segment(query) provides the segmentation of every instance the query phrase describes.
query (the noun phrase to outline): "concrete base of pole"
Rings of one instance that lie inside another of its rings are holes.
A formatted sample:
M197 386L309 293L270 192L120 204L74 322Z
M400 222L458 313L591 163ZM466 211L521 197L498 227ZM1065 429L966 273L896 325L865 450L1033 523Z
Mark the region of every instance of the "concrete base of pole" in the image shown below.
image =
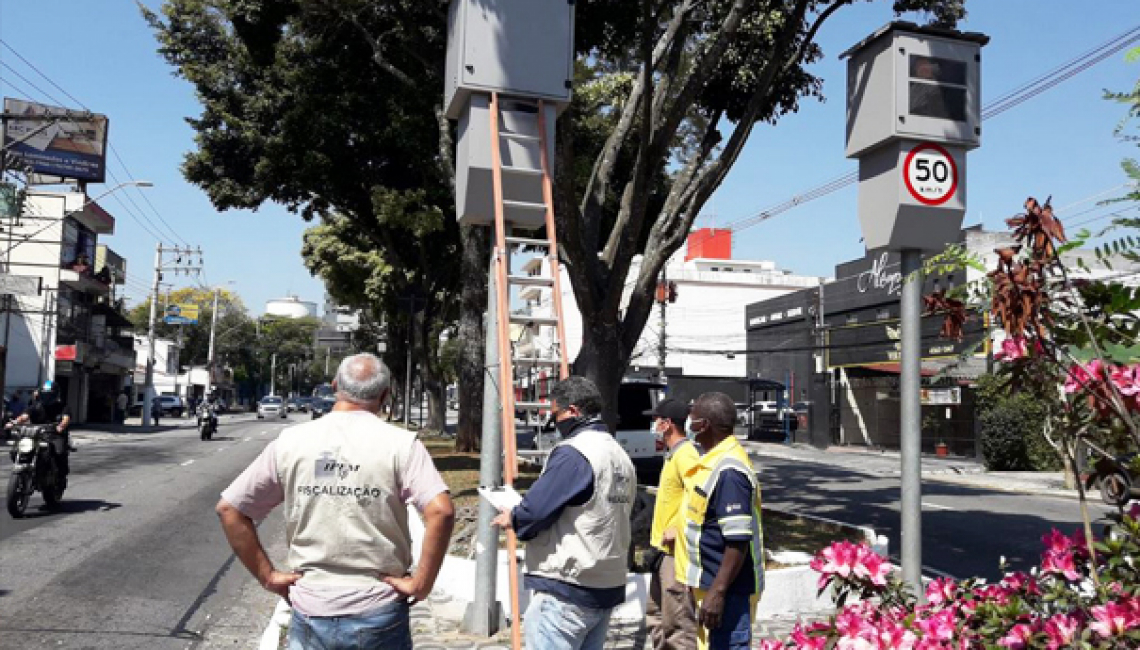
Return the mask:
M472 602L467 605L462 624L462 630L468 634L487 637L492 636L502 629L507 628L507 623L501 603L493 601L488 603L480 603Z

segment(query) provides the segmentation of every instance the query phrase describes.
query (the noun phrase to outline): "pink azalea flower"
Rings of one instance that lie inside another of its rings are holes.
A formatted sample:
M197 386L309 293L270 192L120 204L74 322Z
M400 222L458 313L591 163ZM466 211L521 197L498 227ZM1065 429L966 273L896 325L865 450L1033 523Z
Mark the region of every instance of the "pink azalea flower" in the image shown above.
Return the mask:
M1005 587L1011 590L1031 595L1040 595L1040 588L1035 578L1023 572L1014 572L1006 575L1000 584Z
M757 646L757 650L783 650L786 646L781 642L774 639L765 639L760 641L759 645Z
M1140 518L1140 503L1134 503L1127 514L1127 516L1135 520Z
M1046 551L1041 567L1042 572L1062 575L1070 582L1079 580L1082 574L1077 570L1073 552Z
M998 641L998 645L1013 650L1021 650L1027 648L1032 638L1034 631L1030 625L1022 623L1014 626L1003 638Z
M1000 361L1013 361L1028 355L1028 349L1024 337L1015 336L1004 339L999 350L994 351L994 359Z
M1078 618L1064 614L1056 614L1046 622L1045 629L1048 639L1047 650L1058 650L1069 647L1079 635L1081 622Z
M1119 636L1140 625L1140 614L1134 600L1125 602L1113 602L1091 608L1093 620L1088 627L1101 637L1108 638Z
M916 625L923 634L925 639L931 639L939 641L949 641L954 639L956 630L954 613L951 609L943 610L924 620L920 620L916 621Z
M1064 387L1065 392L1069 394L1075 393L1090 388L1097 383L1103 378L1103 363L1098 359L1092 361L1085 365L1075 365L1071 367L1068 373Z
M1012 591L1001 585L986 585L975 590L975 595L982 600L990 601L999 606L1004 606L1008 604Z
M1118 388L1121 394L1128 397L1132 397L1140 394L1140 366L1133 366L1129 367L1117 366L1112 369L1111 374L1111 378Z
M885 625L880 631L878 639L880 644L874 647L894 650L914 650L918 639L916 635L901 624L896 623Z
M860 550L858 557L857 563L854 568L856 577L864 578L870 580L873 585L880 586L885 586L887 582L886 578L889 572L889 564L884 562L883 558L868 547L864 545Z
M1042 537L1042 543L1046 546L1046 551L1057 552L1066 552L1070 550L1073 544L1072 540L1055 528Z
M926 593L927 599L930 603L937 605L953 602L955 599L957 591L957 585L952 579L946 578L936 578L927 585Z

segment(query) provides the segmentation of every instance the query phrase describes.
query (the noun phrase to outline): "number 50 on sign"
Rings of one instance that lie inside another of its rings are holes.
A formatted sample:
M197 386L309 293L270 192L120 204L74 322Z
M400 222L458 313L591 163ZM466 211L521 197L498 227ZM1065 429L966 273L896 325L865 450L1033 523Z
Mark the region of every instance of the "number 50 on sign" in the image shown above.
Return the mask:
M910 195L921 204L932 206L941 205L953 198L958 188L958 170L953 158L945 148L930 142L916 145L909 153L902 168L905 184Z

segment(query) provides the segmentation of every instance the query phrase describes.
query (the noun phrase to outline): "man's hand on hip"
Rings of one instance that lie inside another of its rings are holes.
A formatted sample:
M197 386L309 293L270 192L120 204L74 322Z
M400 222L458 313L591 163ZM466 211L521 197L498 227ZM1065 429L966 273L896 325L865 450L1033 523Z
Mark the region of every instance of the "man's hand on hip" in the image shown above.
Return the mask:
M410 576L400 577L384 576L382 580L397 592L405 597L417 602L426 600L430 594L431 589L418 581L415 576Z
M289 588L299 580L303 575L299 573L288 573L272 570L269 575L261 584L266 590L278 595L289 603Z

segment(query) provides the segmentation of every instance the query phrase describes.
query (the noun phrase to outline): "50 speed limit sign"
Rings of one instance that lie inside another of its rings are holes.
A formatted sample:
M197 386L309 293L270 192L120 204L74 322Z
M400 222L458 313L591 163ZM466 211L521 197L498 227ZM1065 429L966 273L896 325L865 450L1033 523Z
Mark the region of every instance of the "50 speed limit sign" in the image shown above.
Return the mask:
M907 156L902 170L906 187L913 198L920 203L929 206L938 206L953 198L958 188L958 170L953 158L943 147L932 143L923 143L914 147Z

